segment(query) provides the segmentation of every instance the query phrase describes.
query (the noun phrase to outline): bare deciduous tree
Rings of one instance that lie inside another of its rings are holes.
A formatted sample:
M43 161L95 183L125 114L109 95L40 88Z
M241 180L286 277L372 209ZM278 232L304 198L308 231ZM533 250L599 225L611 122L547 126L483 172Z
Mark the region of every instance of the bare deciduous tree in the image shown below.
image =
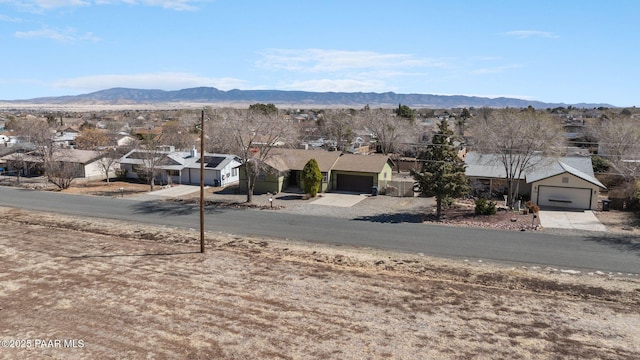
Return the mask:
M27 160L31 157L27 153L26 149L19 149L8 157L11 159L7 161L10 168L15 171L16 179L17 184L20 184L21 177L24 173L28 174L30 170L33 167L34 163Z
M81 132L75 140L77 148L83 150L96 150L102 148L107 147L111 145L111 141L108 135L101 131L97 129L87 128L81 131Z
M269 171L266 163L273 155L271 150L275 147L282 146L289 146L296 140L297 134L294 126L279 112L266 112L255 110L219 109L214 112L208 110L209 121L205 125L205 132L207 140L206 150L216 152L234 154L240 156L244 166L245 178L247 182L247 202L252 203L256 179L261 172Z
M145 137L140 143L141 149L138 149L137 153L143 161L143 165L138 170L138 177L147 181L150 186L150 191L155 191L155 182L159 172L159 167L164 158L162 149L161 148L154 137Z
M56 150L53 145L53 137L56 131L49 127L46 121L35 119L24 119L19 122L15 131L16 133L22 140L35 146L39 153L43 154L52 155Z
M34 146L34 150L31 154L38 157L42 164L42 168L47 176L46 171L52 169L48 165L48 163L54 161L57 152L61 149L53 144L53 138L55 131L48 125L46 121L37 119L23 119L17 123L15 131L17 135L21 137L23 141L27 142Z
M63 149L55 152L55 156L45 163L45 173L48 180L60 189L66 189L70 187L74 179L78 176L80 163L79 165L69 154L68 151Z
M193 125L190 126L181 120L171 120L163 125L161 134L159 140L163 145L173 146L177 150L189 150L195 143L195 138L196 138Z
M100 168L102 172L105 176L107 184L111 183L110 182L110 173L115 167L118 162L120 155L117 148L108 148L102 151L104 156L97 161Z
M474 149L481 153L497 155L506 173L508 190L507 205L512 206L519 191L519 180L523 173L535 165L541 159L540 155L554 155L558 149L564 145L565 135L559 123L545 112L532 109L481 109L479 116L475 117L471 125L474 142Z
M640 123L629 116L621 115L612 115L609 117L603 117L595 124L591 130L594 137L598 139L599 145L598 150L598 154L608 160L610 165L618 175L622 176L627 181L635 180L640 177Z
M372 110L365 110L360 113L360 124L372 132L375 136L381 152L386 155L396 153L402 150L402 144L416 141L415 137L416 129L414 120L398 116L391 110L384 109L376 109Z
M338 151L343 151L348 147L353 139L354 135L355 120L353 115L348 110L340 109L330 109L323 112L318 122L318 127L323 137L325 137L335 142Z

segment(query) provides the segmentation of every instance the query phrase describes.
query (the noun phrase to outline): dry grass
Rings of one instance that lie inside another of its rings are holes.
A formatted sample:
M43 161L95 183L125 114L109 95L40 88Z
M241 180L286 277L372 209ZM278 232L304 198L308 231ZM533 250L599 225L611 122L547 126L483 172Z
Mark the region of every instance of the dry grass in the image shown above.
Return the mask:
M506 267L363 249L323 246L271 239L208 233L207 252L200 255L197 232L112 221L64 217L57 215L0 209L3 226L0 230L0 306L2 339L83 339L84 348L58 348L0 349L0 357L8 359L39 358L83 359L88 358L294 359L431 358L569 358L634 359L640 357L640 279L610 275L558 273L549 269Z
M73 183L71 187L61 191L70 194L76 194L112 197L129 196L150 191L150 185L127 181L123 181L117 180L115 181L110 181L107 185L107 181L94 181L82 183ZM157 188L160 189L159 185Z

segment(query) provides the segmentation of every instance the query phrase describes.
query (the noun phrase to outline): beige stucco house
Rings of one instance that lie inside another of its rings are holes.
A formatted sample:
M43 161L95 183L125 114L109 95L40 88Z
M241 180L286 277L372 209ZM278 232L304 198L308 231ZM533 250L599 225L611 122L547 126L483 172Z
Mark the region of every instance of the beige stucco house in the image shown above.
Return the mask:
M606 188L600 181L595 178L590 156L579 155L553 158L540 156L532 158L531 166L527 167L519 179L519 193L539 206L573 209L597 209L599 191ZM468 152L465 158L466 168L465 172L471 183L485 186L490 193L503 192L506 178L506 171L500 160L499 156L492 154L482 154L475 152Z
M311 159L316 160L323 176L320 192L335 191L370 193L375 185L382 193L392 175L392 163L387 156L376 154L366 155L348 154L335 151L292 149L280 149L271 149L272 155L265 161L269 168L259 174L254 189L254 193L278 193L288 188L303 189L301 173L307 162ZM247 191L247 184L244 170L241 166L240 175L240 187L241 191Z

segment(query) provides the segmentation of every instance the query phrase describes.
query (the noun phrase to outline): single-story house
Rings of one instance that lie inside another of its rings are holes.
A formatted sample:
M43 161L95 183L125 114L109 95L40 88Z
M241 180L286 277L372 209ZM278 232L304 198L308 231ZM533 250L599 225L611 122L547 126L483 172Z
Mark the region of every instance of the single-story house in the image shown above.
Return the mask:
M120 159L120 168L125 171L125 177L136 179L150 167L155 166L157 171L156 180L161 183L188 184L200 184L200 178L201 156L194 147L189 151L164 151L156 150L156 151L136 149L129 152ZM204 153L204 184L214 186L225 186L239 182L238 166L242 163L236 155Z
M540 206L555 207L571 209L597 209L599 191L606 188L594 175L591 159L589 156L567 156L555 158L551 157L537 156L532 159L531 164L523 173L519 179L519 193L530 198L532 202ZM491 154L482 154L475 152L468 152L465 158L466 168L465 173L473 185L483 186L492 193L505 191L506 183L506 172L499 155Z
M55 151L53 161L73 164L76 169L76 173L74 177L78 179L94 180L105 179L104 168L101 163L107 154L97 151L70 149L60 149ZM22 176L29 176L43 173L43 159L34 149L24 153L23 149L16 149L19 150L0 158L0 162L6 163L8 173L11 174L19 170Z
M278 193L290 187L303 190L302 171L309 160L315 159L322 174L323 178L319 192L336 191L343 191L365 193L370 193L375 185L382 191L391 179L392 171L392 162L387 156L375 154L369 155L360 155L343 153L334 151L273 148L271 157L265 161L270 170L264 171L259 174L254 189L254 193ZM240 190L247 191L247 185L243 164L240 171Z

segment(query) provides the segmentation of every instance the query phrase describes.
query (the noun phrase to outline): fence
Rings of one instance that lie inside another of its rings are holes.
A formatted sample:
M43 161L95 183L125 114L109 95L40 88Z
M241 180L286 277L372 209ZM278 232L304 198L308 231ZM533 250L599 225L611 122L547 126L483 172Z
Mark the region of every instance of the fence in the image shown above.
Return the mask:
M414 181L408 179L406 180L393 180L388 182L385 188L385 195L389 196L404 197L414 197L415 195L413 189Z

